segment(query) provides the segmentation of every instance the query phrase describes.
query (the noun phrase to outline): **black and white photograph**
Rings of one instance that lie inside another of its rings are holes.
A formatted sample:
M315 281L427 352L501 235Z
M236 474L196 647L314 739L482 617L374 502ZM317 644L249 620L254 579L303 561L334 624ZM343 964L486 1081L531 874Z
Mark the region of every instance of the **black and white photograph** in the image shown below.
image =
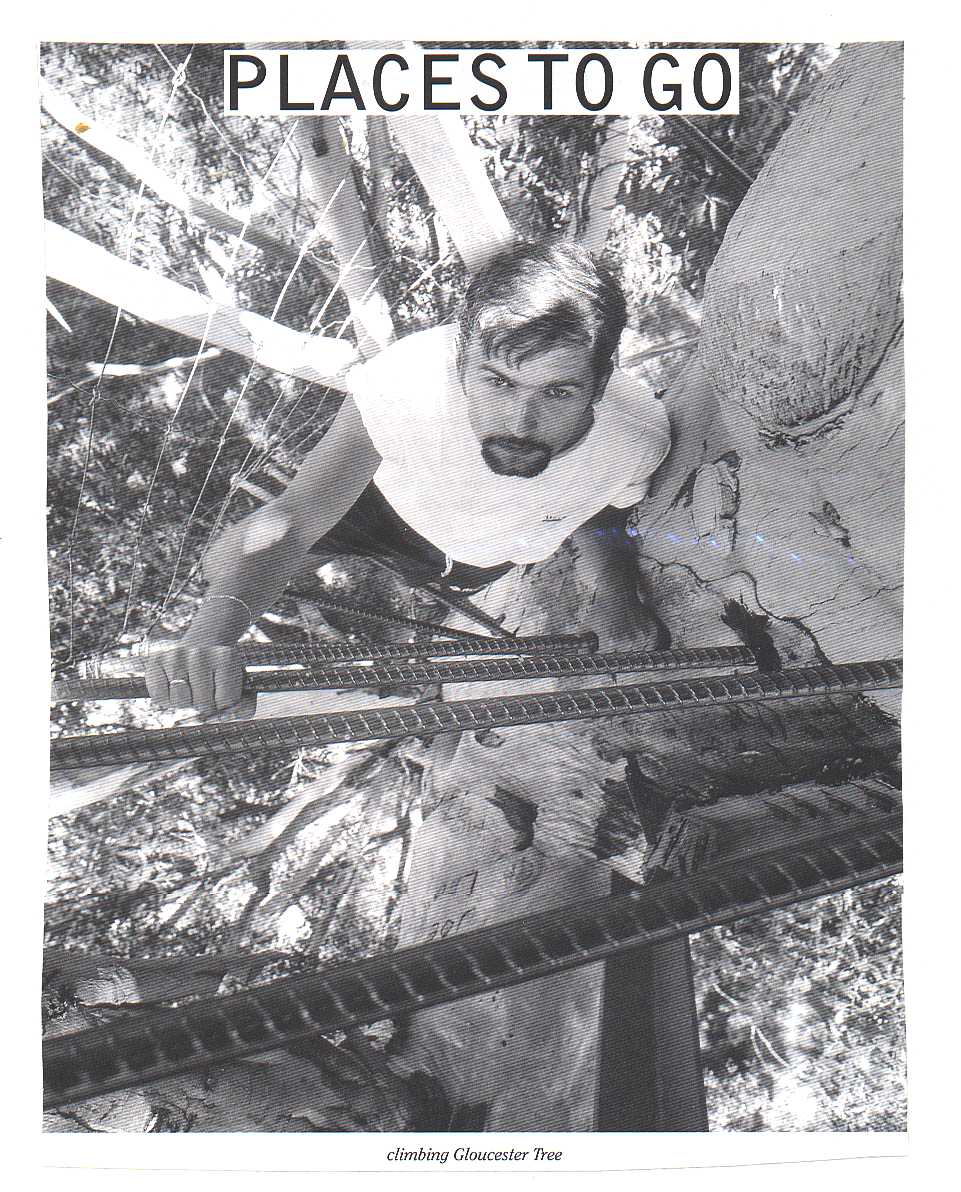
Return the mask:
M47 506L51 727L42 985L43 1127L46 1134L391 1134L369 1163L388 1170L559 1169L568 1137L590 1134L905 1134L908 1110L902 935L901 721L905 407L902 284L902 43L353 40L300 42L44 41L38 51L47 368Z

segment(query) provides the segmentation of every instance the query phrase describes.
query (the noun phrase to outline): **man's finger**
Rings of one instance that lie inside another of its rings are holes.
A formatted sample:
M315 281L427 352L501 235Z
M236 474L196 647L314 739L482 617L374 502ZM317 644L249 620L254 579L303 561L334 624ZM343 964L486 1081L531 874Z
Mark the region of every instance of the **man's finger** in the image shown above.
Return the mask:
M193 707L193 702L190 679L183 675L169 679L169 690L171 706L177 708L188 708Z
M196 650L191 652L188 662L188 675L192 701L190 705L199 711L211 711L215 709L214 696L213 660L207 650Z
M145 670L145 679L149 695L152 700L164 706L169 705L170 701L169 684L168 677L162 663L159 659L150 659Z
M176 646L163 652L156 657L156 664L163 673L166 685L166 696L163 702L166 707L174 708L178 706L176 701L178 688L172 687L178 678L186 679L186 664L180 647Z
M243 692L244 668L240 658L235 650L226 648L222 651L217 650L217 658L213 675L213 704L219 711L233 706L240 702Z

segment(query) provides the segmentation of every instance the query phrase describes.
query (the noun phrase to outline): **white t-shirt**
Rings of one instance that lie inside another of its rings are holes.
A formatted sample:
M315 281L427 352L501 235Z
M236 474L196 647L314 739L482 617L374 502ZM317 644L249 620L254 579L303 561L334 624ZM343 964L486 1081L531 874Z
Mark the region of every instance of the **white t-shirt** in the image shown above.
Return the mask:
M349 372L346 380L371 440L382 459L373 480L400 517L453 560L480 567L540 561L550 556L571 533L608 504L626 508L646 496L649 478L670 449L670 426L661 402L642 384L616 369L595 411L594 425L575 447L554 458L540 475L532 478L501 476L488 469L468 419L466 398L455 363L456 327L446 325L407 336Z

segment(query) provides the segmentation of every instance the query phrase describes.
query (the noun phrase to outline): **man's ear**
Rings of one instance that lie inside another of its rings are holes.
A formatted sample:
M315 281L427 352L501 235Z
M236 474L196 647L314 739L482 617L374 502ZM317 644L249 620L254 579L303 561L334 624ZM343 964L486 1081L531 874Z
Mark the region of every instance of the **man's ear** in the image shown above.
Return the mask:
M613 372L613 362L609 362L597 375L595 391L592 400L592 405L596 405L602 398Z

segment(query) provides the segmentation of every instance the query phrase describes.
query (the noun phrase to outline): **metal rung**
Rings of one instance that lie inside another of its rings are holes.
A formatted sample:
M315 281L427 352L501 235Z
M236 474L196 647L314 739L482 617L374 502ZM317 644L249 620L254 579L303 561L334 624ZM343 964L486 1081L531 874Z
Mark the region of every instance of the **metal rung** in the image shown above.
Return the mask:
M321 666L378 660L509 655L533 655L595 652L599 648L596 634L587 632L579 635L554 635L527 637L473 637L468 640L446 640L376 643L321 642L290 644L266 643L247 643L237 647L245 666L277 667L290 665ZM113 677L143 666L147 658L170 650L171 642L144 643L133 646L128 656L98 655L83 661L78 668L79 677L88 679Z
M397 685L506 681L559 677L579 678L628 672L665 671L714 666L752 666L755 658L745 647L711 647L660 651L622 651L599 654L565 654L528 657L498 657L456 661L392 662L358 666L307 666L300 669L261 670L247 669L244 680L245 693L330 689L376 688ZM147 698L147 687L143 676L133 675L88 679L67 679L53 684L52 701L131 699Z
M896 874L901 868L901 817L867 812L858 823L807 842L705 868L694 875L640 888L622 896L597 898L441 940L339 966L322 973L282 979L251 991L186 1004L175 1009L138 1014L98 1027L44 1040L45 1107L52 1108L279 1047L315 1033L324 1033L517 984L539 976L599 960L632 948L655 943ZM424 963L450 987L422 995L408 975ZM507 971L494 977L484 973L482 954L491 947L511 961ZM377 990L377 1008L351 1007L350 991L358 986ZM787 869L788 889L770 889L772 874ZM510 945L525 942L531 956L521 961ZM311 1025L289 1022L292 1003ZM576 942L589 934L605 942L586 947ZM822 877L828 855L833 859L833 876ZM604 933L603 924L617 920L617 932ZM249 1028L254 999L258 1028ZM209 1029L212 1020L224 1024L218 1035ZM243 1023L250 1037L244 1039L236 1024ZM191 1040L185 1053L182 1039Z
M710 694L688 691L669 682L596 688L564 693L553 692L400 706L375 712L344 712L184 726L174 728L59 737L51 743L51 767L54 771L81 767L175 760L183 758L328 746L336 742L395 739L447 731L472 730L594 718L671 709L692 709L772 699L796 698L900 687L903 669L899 659L849 664L842 669L826 666L792 669L764 675L762 684L739 675L718 675L705 682Z

